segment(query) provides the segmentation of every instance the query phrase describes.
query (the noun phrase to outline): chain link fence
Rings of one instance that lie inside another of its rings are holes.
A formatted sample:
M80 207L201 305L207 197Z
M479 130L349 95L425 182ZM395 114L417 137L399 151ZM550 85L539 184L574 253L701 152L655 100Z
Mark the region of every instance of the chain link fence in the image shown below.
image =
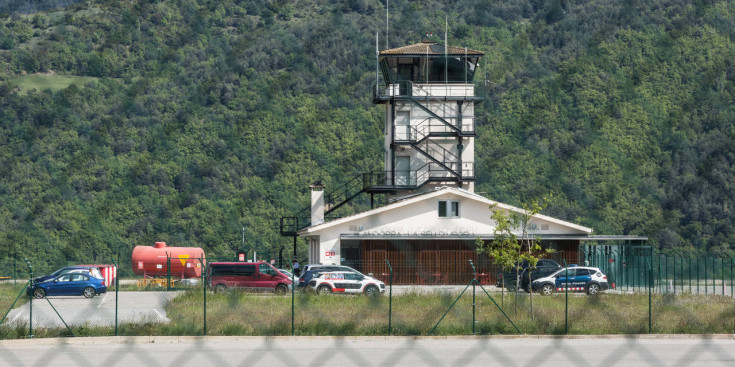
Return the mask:
M597 296L561 291L547 297L523 291L509 291L497 286L497 269L486 263L445 262L435 269L421 268L407 262L357 263L351 265L385 282L385 292L379 297L355 296L333 294L323 295L291 287L286 294L276 295L271 288L253 292L237 288L217 293L207 282L208 266L214 259L193 259L201 264L201 276L182 279L169 271L154 278L118 277L108 284L107 292L90 298L75 294L57 295L35 299L26 287L34 285L33 278L40 274L30 263L17 266L18 260L5 259L2 264L17 264L9 278L0 282L0 339L70 336L203 335L239 335L262 336L294 335L369 336L395 335L546 334L552 335L583 334L697 333L706 334L735 332L735 300L733 296L733 264L731 259L716 257L693 258L605 253L581 251L579 263L602 268L614 288ZM101 263L116 264L115 258Z

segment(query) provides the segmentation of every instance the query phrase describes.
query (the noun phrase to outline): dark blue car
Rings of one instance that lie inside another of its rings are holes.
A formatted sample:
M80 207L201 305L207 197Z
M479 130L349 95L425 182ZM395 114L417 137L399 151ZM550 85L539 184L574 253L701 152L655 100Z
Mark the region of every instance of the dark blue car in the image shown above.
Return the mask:
M27 294L36 298L43 298L47 296L70 295L82 295L89 299L95 296L106 292L107 288L104 284L104 279L94 277L81 273L67 273L48 280L37 283L33 282L32 286L27 288Z

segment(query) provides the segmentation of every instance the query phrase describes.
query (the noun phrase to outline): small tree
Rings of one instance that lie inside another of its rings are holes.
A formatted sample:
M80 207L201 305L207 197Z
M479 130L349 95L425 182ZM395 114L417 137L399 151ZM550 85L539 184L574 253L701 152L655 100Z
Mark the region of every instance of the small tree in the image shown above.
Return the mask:
M534 269L540 257L552 251L542 249L538 238L530 235L529 228L533 222L536 215L547 206L551 196L539 200L532 200L530 204L523 204L524 210L520 213L506 211L498 208L497 204L490 206L491 218L495 223L494 240L487 243L478 238L476 244L478 254L487 254L503 272L515 272L515 285L522 284L520 277L523 263L527 262L528 266L529 293L532 318L533 316L533 305L530 269ZM504 288L503 286L501 299L504 300ZM505 287L505 278L502 283Z
M496 224L494 231L494 240L490 242L486 242L479 238L476 239L476 246L478 254L487 254L489 258L493 260L498 268L504 273L513 271L515 270L517 274L521 251L520 250L520 245L516 236L512 231L513 225L511 219L501 210L497 210L497 204L490 206L491 214L491 218ZM501 303L504 308L504 293L506 282L503 278L501 290Z

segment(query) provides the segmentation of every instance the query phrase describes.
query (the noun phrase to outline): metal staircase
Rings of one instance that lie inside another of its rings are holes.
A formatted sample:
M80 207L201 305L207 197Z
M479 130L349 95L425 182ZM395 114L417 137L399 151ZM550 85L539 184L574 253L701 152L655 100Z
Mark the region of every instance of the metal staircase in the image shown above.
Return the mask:
M364 192L369 194L395 192L395 188L389 186L381 175L370 173L362 173L352 178L342 185L330 191L325 193L324 199L325 211L324 210L325 219L336 219L328 216ZM308 206L301 210L294 216L285 216L280 219L280 233L284 236L296 236L298 231L311 225L311 208ZM373 199L371 196L371 206L374 204Z
M410 145L420 153L435 163L454 176L460 179L462 178L462 173L459 167L461 163L460 158L444 148L437 143L430 140L426 139L419 143L411 143Z
M417 124L397 127L393 142L397 145L409 146L426 158L426 163L416 170L404 171L386 171L368 172L357 175L338 187L324 194L325 220L337 219L333 215L337 209L341 208L362 194L370 194L370 205L374 207L373 194L394 194L399 190L416 190L431 182L462 182L474 180L474 162L462 162L460 155L453 153L431 138L440 138L457 139L457 143L461 145L462 137L475 137L473 116L463 116L459 103L466 101L477 101L485 98L476 95L450 96L448 92L441 96L433 95L427 86L408 81L387 84L382 89L376 84L373 98L375 103L383 103L393 100L402 100L410 103L426 113L427 117ZM280 232L282 236L297 236L298 231L311 226L311 207L307 206L294 215L281 217ZM431 109L431 101L442 101L441 108ZM459 105L453 106L449 101L456 101Z
M443 169L449 174L447 178L452 178L458 181L465 181L474 179L474 170L471 163L462 162L461 158L430 138L457 138L460 145L462 137L475 136L473 124L465 125L461 124L464 118L459 110L446 103L441 104L442 116L433 111L419 100L426 102L437 99L422 85L409 82L410 97L405 98L430 116L415 125L402 126L405 130L396 132L394 142L399 145L405 144L410 146L437 166Z
M339 218L337 216L328 216L363 193L371 195L371 207L375 206L373 194L395 193L397 189L418 189L431 181L447 181L446 168L437 166L437 163L428 163L415 171L410 171L407 177L395 177L390 171L361 173L335 189L325 193L325 221ZM284 236L296 236L299 231L311 225L311 206L307 206L292 216L283 216L280 220L280 234Z

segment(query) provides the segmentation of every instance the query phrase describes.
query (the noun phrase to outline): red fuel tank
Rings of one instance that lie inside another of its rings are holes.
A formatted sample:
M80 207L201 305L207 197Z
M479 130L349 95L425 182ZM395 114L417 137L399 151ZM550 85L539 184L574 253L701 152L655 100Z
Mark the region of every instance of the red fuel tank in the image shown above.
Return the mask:
M133 249L132 256L132 267L135 274L147 276L167 276L168 266L169 262L171 266L171 276L186 278L193 278L200 277L205 264L206 264L206 258L203 249L195 247L168 247L165 242L156 242L154 246L137 246Z

